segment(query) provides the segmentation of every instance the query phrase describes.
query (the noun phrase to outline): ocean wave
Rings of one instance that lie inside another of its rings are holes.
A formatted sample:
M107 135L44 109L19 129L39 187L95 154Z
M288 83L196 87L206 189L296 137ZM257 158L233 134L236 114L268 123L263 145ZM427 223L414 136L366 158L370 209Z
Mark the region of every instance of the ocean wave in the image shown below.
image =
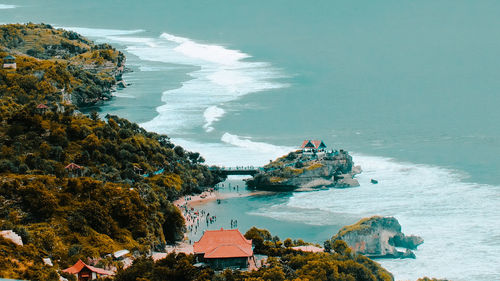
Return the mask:
M225 65L232 65L236 64L241 63L240 61L246 58L249 58L250 56L238 50L231 50L219 45L209 44L204 44L198 43L190 39L172 35L167 33L164 33L159 37L164 39L178 44L174 50L188 57L197 59L208 62Z
M500 237L500 206L497 201L500 196L500 187L467 182L465 173L436 166L397 162L394 159L354 154L355 163L361 165L363 172L356 177L360 183L360 188L334 189L303 193L294 193L287 202L253 211L257 215L266 216L285 221L301 221L310 224L330 225L342 220L349 220L353 223L360 218L374 215L393 216L399 220L405 233L422 236L426 242L416 251L417 260L380 260L383 266L395 273L398 280L413 280L423 276L430 276L457 280L491 280L500 278L491 264L500 264L499 245L491 242L494 237ZM470 272L471 268L483 275L472 278ZM312 219L307 216L289 216L292 212L309 214ZM379 183L374 185L369 182L372 178L377 179ZM489 279L484 276L494 276L497 278Z
M88 37L99 37L118 36L129 35L143 32L145 31L141 29L129 30L107 29L92 28L78 27L59 27L64 29L73 31Z
M221 45L200 43L188 38L178 36L167 33L163 33L158 37L136 36L145 30L140 29L132 30L101 29L77 27L65 27L89 37L101 39L106 42L124 45L126 51L138 57L143 64L139 67L139 71L162 71L162 67L156 63L167 63L164 75L171 71L172 64L193 66L197 69L187 74L192 78L182 83L180 88L164 91L162 95L162 100L165 104L156 108L158 115L151 120L140 125L147 129L171 135L182 135L189 129L203 128L208 132L213 132L215 123L220 119L227 103L235 100L247 94L285 87L289 86L276 80L286 77L281 70L276 68L265 62L249 61L250 55L238 50L228 48ZM154 66L147 64L151 61L156 62Z
M222 142L241 148L246 149L257 152L263 153L269 156L276 155L276 157L284 155L288 153L294 149L292 147L278 146L263 142L259 142L253 141L248 137L242 137L225 132L221 138Z
M222 109L216 106L209 106L204 112L204 117L206 121L205 126L204 124L203 129L204 127L206 132L210 132L214 130L215 129L211 126L214 122L218 121L224 114L226 112Z
M176 134L182 134L185 130L195 128L199 126L204 128L208 132L212 132L214 128L213 124L221 118L224 111L224 105L241 97L248 94L288 86L274 81L285 76L279 70L275 69L265 62L256 62L244 61L251 56L240 51L226 48L218 45L198 43L190 39L163 33L158 40L158 47L152 49L139 46L129 47L127 50L147 60L196 66L200 69L189 73L192 79L183 83L181 87L164 92L162 99L166 104L157 108L158 116L152 120L142 124L145 128L165 133Z
M179 69L179 67L171 66L144 66L140 65L139 68L140 71L145 72L157 72L166 71L175 70Z
M293 150L293 147L277 146L268 143L252 141L250 138L246 138L228 133L224 133L220 140L223 142L215 142L203 143L180 138L174 138L172 139L175 143L194 151L200 152L206 159L208 165L231 166L262 166L268 163L268 161L284 155Z
M0 4L0 9L13 9L17 7L16 5L6 4Z

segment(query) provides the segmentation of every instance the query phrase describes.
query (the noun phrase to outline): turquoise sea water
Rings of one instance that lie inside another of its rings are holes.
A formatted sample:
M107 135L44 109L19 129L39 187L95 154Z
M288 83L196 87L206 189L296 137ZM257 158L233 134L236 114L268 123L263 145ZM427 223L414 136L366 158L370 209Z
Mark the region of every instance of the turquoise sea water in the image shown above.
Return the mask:
M189 149L200 151L209 162L224 165L260 165L296 147L305 138L321 138L330 146L353 151L355 161L363 167L359 188L228 200L221 212L241 214L240 224L271 228L279 235L319 242L331 236L342 225L373 214L392 215L399 219L405 232L424 236L425 242L416 253L417 260L380 261L399 279L413 279L425 275L458 280L500 280L500 138L499 53L500 1L313 1L252 1L236 3L232 1L84 1L5 1L0 2L0 22L43 22L74 29L96 40L111 43L127 53L128 66L135 71L124 76L132 86L116 93L116 98L100 108L102 114L111 113L141 123L145 128L166 134ZM379 179L379 185L369 185L369 178Z

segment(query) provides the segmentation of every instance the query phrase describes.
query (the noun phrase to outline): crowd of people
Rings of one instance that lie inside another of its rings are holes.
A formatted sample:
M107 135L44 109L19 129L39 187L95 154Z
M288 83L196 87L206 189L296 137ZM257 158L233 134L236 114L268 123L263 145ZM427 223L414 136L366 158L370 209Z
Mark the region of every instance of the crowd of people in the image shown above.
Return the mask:
M209 229L211 225L215 224L217 221L217 216L214 214L202 209L195 209L196 205L191 203L197 201L201 198L204 199L208 197L216 196L214 194L220 187L224 188L224 184L219 184L218 186L199 196L200 198L190 196L185 196L179 200L176 204L185 219L186 223L187 231L185 239L191 244L199 238L205 230ZM238 220L234 218L230 219L229 228L233 229L238 227ZM238 190L240 186L232 186L229 183L226 188L231 189ZM220 198L216 198L218 204L222 203L221 202ZM227 225L224 221L224 229ZM220 225L219 223L216 228Z
M231 228L237 228L238 224L238 221L235 219L231 219Z
M217 216L206 211L202 209L199 210L192 207L188 204L191 199L191 196L185 196L183 205L177 205L177 206L186 220L186 224L188 232L188 237L197 236L198 232L202 232L206 229L208 229L209 225L214 224L217 220ZM202 227L204 222L206 224L206 228ZM190 244L193 242L189 239Z

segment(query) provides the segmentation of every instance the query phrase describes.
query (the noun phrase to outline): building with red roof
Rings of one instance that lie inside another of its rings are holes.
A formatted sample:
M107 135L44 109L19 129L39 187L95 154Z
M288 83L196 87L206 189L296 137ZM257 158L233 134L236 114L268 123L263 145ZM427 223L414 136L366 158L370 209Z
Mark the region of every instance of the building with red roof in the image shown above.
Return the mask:
M247 268L253 257L252 241L245 238L238 229L225 230L222 228L219 230L206 230L198 242L195 242L193 246L195 256L199 262L207 262L212 268L219 269L231 267L238 268Z
M36 108L39 109L48 109L49 107L47 105L43 104L38 104Z
M82 261L78 260L73 266L63 270L63 272L76 275L78 281L83 281L94 280L101 277L106 276L110 276L114 275L114 273L110 271L99 268L94 267L86 264Z
M318 152L325 151L325 150L327 147L323 141L321 140L304 140L301 146L302 151L305 152Z
M82 168L82 167L74 163L72 163L68 164L65 168L65 169L70 170L78 170Z

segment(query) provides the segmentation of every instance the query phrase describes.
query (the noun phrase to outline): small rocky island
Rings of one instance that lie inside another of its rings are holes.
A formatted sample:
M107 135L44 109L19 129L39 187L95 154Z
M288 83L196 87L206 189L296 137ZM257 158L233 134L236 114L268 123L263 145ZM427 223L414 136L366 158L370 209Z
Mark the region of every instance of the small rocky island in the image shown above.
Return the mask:
M374 216L369 218L365 218L354 224L342 228L329 242L332 244L337 240L344 240L354 252L373 258L414 258L416 257L412 250L416 250L417 246L424 242L423 238L413 235L408 236L401 232L401 226L395 217L388 217ZM401 247L404 251L396 249Z
M281 191L295 190L298 191L304 191L322 188L335 187L339 188L359 186L358 181L353 177L357 174L361 172L361 168L354 165L352 158L347 151L341 150L328 150L324 142L320 140L305 140L302 145L301 149L290 153L268 164L250 179L246 180L246 183L249 188L266 190Z

